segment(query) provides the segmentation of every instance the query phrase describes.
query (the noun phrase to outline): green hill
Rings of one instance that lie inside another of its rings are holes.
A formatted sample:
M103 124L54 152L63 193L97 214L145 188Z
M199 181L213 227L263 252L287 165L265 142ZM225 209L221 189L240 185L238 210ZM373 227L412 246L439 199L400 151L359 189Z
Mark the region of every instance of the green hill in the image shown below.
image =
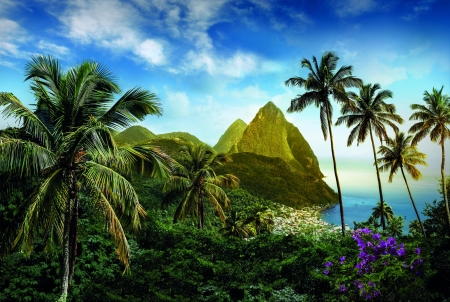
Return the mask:
M196 145L203 143L195 136L189 133L185 132L171 132L169 133L168 133L156 135L157 138L172 139L177 139L190 142Z
M231 154L233 161L215 170L218 174L227 173L231 173L240 178L240 187L246 190L256 196L298 209L306 206L317 205L322 206L337 203L337 195L322 179L318 179L311 175L306 174L293 171L286 162L280 158L264 156L246 152Z
M146 128L138 125L134 126L132 126L121 132L115 135L114 138L117 144L122 145L127 145L125 144L132 145L139 144L148 142L156 137L156 135L154 134Z
M240 141L234 145L230 152L233 153L244 152L248 152L270 157L278 157L284 160L292 168L297 172L309 174L320 180L323 176L320 170L318 161L310 147L297 128L286 120L282 111L271 102L268 102L265 106L261 108L252 121L245 130Z
M234 122L233 122L219 139L217 143L214 147L215 151L219 153L227 153L232 148L234 144L238 143L241 139L246 128L247 128L247 125L243 120L239 119Z

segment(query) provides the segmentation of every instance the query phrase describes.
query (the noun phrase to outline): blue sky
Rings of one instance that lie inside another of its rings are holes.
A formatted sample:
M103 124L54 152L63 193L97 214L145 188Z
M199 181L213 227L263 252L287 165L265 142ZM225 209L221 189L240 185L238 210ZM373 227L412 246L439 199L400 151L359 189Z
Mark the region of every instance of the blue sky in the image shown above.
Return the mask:
M293 98L304 90L284 87L284 80L294 76L307 77L307 70L301 68L300 61L304 58L320 57L325 51L335 51L340 58L339 65L352 65L356 76L368 83L379 83L383 89L390 89L394 95L392 101L406 121L412 113L408 105L422 102L424 91L444 86L444 92L450 94L450 40L448 30L450 26L450 2L446 0L396 1L373 0L273 1L248 0L242 1L212 0L134 0L130 1L108 0L75 0L71 1L43 0L32 1L0 0L0 91L12 92L26 104L32 103L34 99L24 78L24 66L33 54L50 54L58 58L66 69L86 59L92 59L105 65L117 75L123 92L138 85L158 94L165 114L161 117L149 117L141 124L157 134L175 131L187 131L213 146L230 124L239 117L249 124L260 107L272 100L284 113ZM320 159L330 157L329 141L324 142L320 127L318 110L312 106L301 113L286 114L287 119L298 127ZM367 160L370 167L372 155L369 140L359 146L345 147L349 130L341 126L334 128L338 160ZM434 173L440 162L440 148L427 139L418 147L429 155L429 161ZM1 119L0 128L14 123ZM400 128L406 132L412 122L408 122ZM339 115L339 108L335 104L334 121Z

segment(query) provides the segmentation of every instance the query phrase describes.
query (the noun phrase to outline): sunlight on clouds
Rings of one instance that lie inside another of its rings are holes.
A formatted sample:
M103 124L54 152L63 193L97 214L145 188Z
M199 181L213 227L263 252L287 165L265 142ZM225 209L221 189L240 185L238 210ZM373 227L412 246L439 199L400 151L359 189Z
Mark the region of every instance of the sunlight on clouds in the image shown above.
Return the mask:
M268 93L267 92L260 89L258 85L252 86L254 85L249 85L251 86L248 86L242 90L232 90L230 94L234 101L235 100L243 100L241 101L255 100L263 102L265 101L269 101L270 97Z
M145 60L149 63L153 65L160 65L165 63L165 57L163 53L163 46L159 43L153 40L148 39L136 46L133 52L137 55Z
M25 34L25 30L16 22L11 20L2 18L0 21L0 56L18 57L20 58L25 57L29 54L22 53L20 49L20 45L24 43L27 39Z

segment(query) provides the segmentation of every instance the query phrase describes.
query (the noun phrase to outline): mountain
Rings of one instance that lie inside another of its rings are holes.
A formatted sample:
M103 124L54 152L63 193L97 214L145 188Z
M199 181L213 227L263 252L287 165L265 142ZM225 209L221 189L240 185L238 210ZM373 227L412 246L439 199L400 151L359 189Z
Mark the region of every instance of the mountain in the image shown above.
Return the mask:
M168 133L156 135L157 138L172 139L177 139L185 141L190 142L195 145L197 145L203 143L195 136L189 133L185 132L172 132Z
M217 143L214 147L215 151L219 153L227 153L233 146L234 145L240 141L246 128L247 128L247 124L242 120L238 119L230 125L223 135L220 137Z
M269 157L246 152L230 154L233 161L216 169L216 173L221 174L230 173L236 175L240 180L240 187L244 189L253 195L278 203L298 209L307 206L315 205L324 206L337 203L337 195L322 179L318 179L311 175L294 171L285 161L278 157Z
M285 161L292 168L297 172L309 174L318 179L324 178L320 170L318 161L311 148L298 129L291 123L286 120L282 111L271 102L269 102L259 110L255 117L245 130L240 141L236 144L234 144L230 152L235 153L247 152L270 157L278 157Z
M146 128L141 126L136 125L138 126L132 126L121 132L115 135L114 138L117 144L122 145L127 145L125 144L132 145L146 143L151 140L155 138L157 136Z

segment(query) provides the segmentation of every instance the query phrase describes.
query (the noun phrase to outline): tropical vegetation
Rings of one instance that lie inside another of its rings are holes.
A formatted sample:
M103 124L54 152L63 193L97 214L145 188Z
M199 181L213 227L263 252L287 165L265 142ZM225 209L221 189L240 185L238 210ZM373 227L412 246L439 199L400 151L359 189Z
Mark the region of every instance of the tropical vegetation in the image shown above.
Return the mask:
M77 255L79 206L95 208L101 213L115 242L119 258L129 269L130 250L124 230L125 226L137 230L145 213L132 186L124 176L130 171L134 161L140 159L153 162L156 171L164 173L163 163L164 155L153 149L137 148L118 148L111 135L110 128L120 129L141 120L148 114L162 114L155 95L139 87L129 90L114 103L113 98L120 90L111 72L99 63L87 61L64 72L58 61L50 56L34 56L26 67L26 80L31 80L31 87L36 99L36 110L31 110L11 93L0 93L0 106L4 106L3 116L19 118L26 136L11 136L6 133L0 138L0 172L4 177L13 176L19 181L32 178L38 183L23 203L23 219L14 242L2 242L6 249L18 247L19 251L29 254L33 250L35 239L41 238L45 251L49 253L56 244L62 247L61 278L61 300L65 300L72 280ZM90 197L80 206L80 193Z
M445 185L445 146L445 140L450 137L450 96L442 93L443 89L443 85L440 90L433 88L432 92L425 91L423 99L426 105L416 104L412 104L410 108L416 111L411 115L410 120L416 120L420 121L416 123L410 128L409 133L415 134L411 143L415 145L429 134L431 141L439 143L442 151L441 172L441 179L442 189L446 210L449 232L450 230L450 213L446 188Z
M404 180L415 212L423 235L426 238L426 234L409 186L404 171L404 166L408 174L415 180L419 180L422 176L421 172L415 167L418 164L426 166L426 154L418 151L417 146L411 146L412 136L407 136L402 132L396 132L394 139L388 138L386 146L381 146L378 152L384 156L377 160L381 164L380 169L382 171L389 171L389 182L392 182L395 173L400 169Z
M285 84L307 90L292 101L289 111L301 111L311 103L319 107L324 138L330 137L335 176L339 186L332 132L332 108L329 94L341 105L342 116L336 121L353 128L347 143L361 143L370 135L376 164L380 171L389 171L389 182L400 169L417 216L410 224L409 235L404 234L404 217L395 214L396 204L387 205L381 197L367 221L354 223L354 230L345 232L343 210L340 226L329 225L319 219L321 210L342 200L340 189L335 194L324 182L314 154L295 126L286 122L277 107L269 101L266 113L283 122L281 128L271 127L269 133L285 133L284 141L297 163L250 152L218 153L188 133L174 132L164 135L156 135L142 127L128 127L151 114L162 115L161 105L155 95L142 88L134 88L117 97L120 91L113 73L99 63L87 61L64 71L56 58L34 55L25 70L36 102L31 110L10 93L0 92L0 107L4 117L16 117L19 127L0 130L0 297L0 301L321 301L450 301L450 246L447 192L450 188L450 178L441 173L439 191L441 198L427 203L420 217L409 187L404 170L416 181L422 176L416 165L425 165L425 154L418 151L417 143L427 136L441 145L443 168L445 163L444 142L448 135L447 124L450 103L442 88L424 95L425 105L413 104L411 135L403 134L394 123L401 121L393 105L384 102L392 93L353 77L350 65L337 68L338 56L327 51L319 64L314 56L312 62L304 59L301 64L309 70L308 78L290 78ZM243 147L234 134L238 132L250 142L248 126L245 131L230 131L234 146ZM376 158L374 135L382 142ZM359 94L344 90L350 87L359 87ZM395 136L386 135L388 127L393 129ZM303 150L311 153L300 160ZM383 219L388 223L381 231ZM261 125L258 134L265 131Z
M379 84L362 84L359 88L359 94L352 92L347 93L352 103L345 103L341 109L342 116L337 119L336 126L345 123L348 128L353 127L350 134L347 142L347 146L351 146L356 139L358 145L366 140L368 134L370 135L377 178L380 198L380 215L382 227L384 231L386 227L384 211L384 201L381 182L374 141L374 133L380 140L381 144L383 140L388 141L388 135L386 125L390 126L394 131L398 131L398 126L393 122L403 123L403 119L399 115L395 113L395 105L385 103L385 99L392 98L392 92L388 90L377 91L381 88Z
M333 109L328 95L333 95L334 100L340 104L345 104L349 102L349 98L345 91L345 88L356 87L362 84L362 80L352 76L352 66L343 66L336 70L339 58L334 52L327 52L323 54L319 65L316 58L313 55L312 64L308 59L304 58L301 62L302 67L308 69L309 73L307 78L297 77L292 77L285 81L285 85L290 86L295 86L306 89L305 93L292 100L287 112L301 112L308 106L313 104L320 109L320 118L322 131L325 140L330 136L331 149L339 201L340 206L342 234L345 236L345 225L344 210L341 190L337 170L332 129L332 115Z

